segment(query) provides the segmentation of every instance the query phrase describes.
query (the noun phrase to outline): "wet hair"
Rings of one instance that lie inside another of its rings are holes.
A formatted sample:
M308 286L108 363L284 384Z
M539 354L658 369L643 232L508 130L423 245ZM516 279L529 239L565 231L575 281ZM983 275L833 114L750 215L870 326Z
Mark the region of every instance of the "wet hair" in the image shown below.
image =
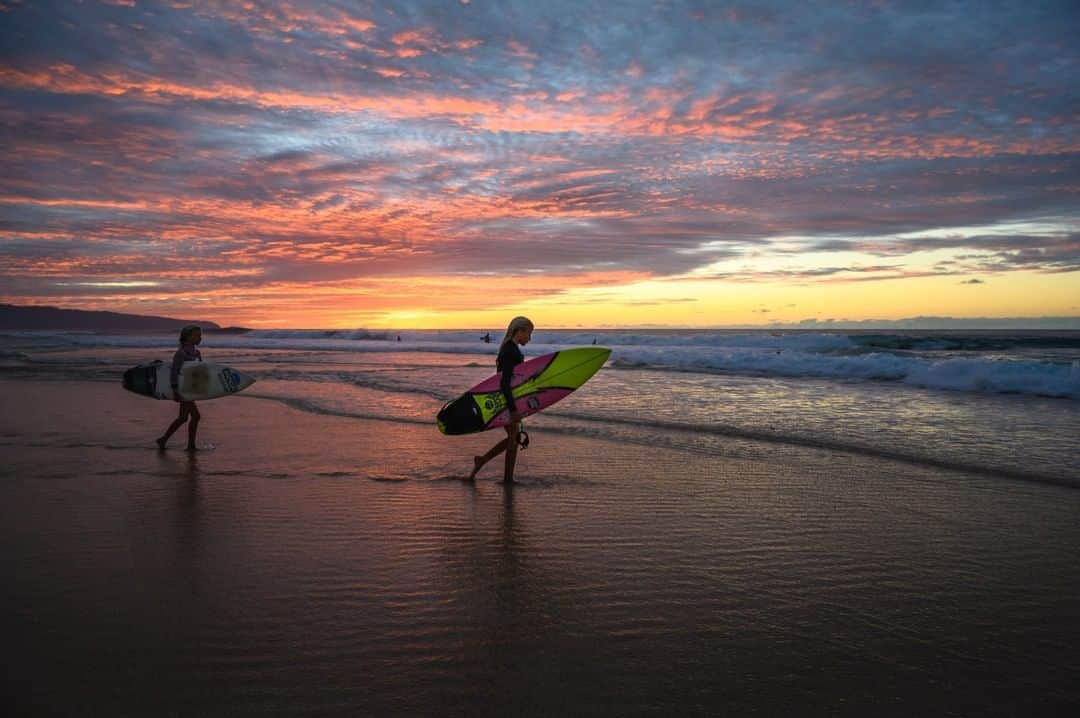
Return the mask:
M189 342L192 335L197 332L201 333L201 327L194 325L188 325L181 329L179 337L179 341L181 344Z
M511 340L516 332L521 330L534 328L533 322L528 318L524 316L517 316L511 320L501 344L504 345Z

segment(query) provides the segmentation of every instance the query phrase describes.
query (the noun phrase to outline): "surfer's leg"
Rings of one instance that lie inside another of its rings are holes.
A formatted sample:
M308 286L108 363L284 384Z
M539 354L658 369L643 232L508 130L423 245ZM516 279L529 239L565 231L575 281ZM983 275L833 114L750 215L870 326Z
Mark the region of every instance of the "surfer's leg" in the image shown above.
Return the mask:
M470 474L469 479L473 479L484 465L506 449L507 445L508 439L503 439L484 455L474 457L474 468L472 473Z
M520 426L519 422L506 426L508 437L505 441L505 448L506 454L504 468L504 483L513 483L513 477L518 447L518 433Z
M189 411L187 407L188 402L181 402L178 416L167 429L163 436L155 440L160 449L164 449L166 444L169 439L188 419Z
M201 416L194 402L187 402L190 406L189 410L191 418L188 429L188 443L187 450L192 451L196 450L196 437L199 423Z
M486 462L482 456L474 456L474 467L468 478L469 480L473 480L477 474Z

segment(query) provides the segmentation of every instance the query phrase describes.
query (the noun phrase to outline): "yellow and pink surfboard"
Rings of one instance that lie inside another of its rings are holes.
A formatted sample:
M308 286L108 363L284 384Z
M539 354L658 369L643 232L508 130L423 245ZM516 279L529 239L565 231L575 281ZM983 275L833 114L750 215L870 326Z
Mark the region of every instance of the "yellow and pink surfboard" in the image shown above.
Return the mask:
M581 386L597 372L607 360L612 350L595 346L569 349L543 355L523 362L514 369L511 387L517 409L523 417L539 412L559 401ZM501 375L496 373L444 406L437 416L437 425L442 434L453 435L468 434L504 426L510 421L505 398L500 390Z

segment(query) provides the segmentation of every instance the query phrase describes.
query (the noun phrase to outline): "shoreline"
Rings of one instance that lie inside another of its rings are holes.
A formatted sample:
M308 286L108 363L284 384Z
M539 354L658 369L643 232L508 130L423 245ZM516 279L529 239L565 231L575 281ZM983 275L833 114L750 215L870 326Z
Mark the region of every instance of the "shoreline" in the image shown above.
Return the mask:
M659 419L645 422L611 416L600 419L576 415L572 410L563 416L557 409L550 417L558 417L553 421L545 415L548 424L540 423L540 430L559 437L577 436L578 432L574 425L606 424L669 432L689 437L698 435L721 439L731 439L787 450L823 451L904 465L923 470L938 470L991 480L1012 481L1074 489L1080 488L1080 478L999 465L983 464L900 451L886 447L870 446L855 442L841 442L822 436L805 436L791 433L779 434L766 428L741 427L723 424L691 425ZM229 399L273 402L310 417L336 417L344 420L386 422L417 427L434 427L434 421L396 416L382 417L371 411L357 412L318 405L297 397L259 395L257 387L253 392L240 394ZM109 387L116 382L111 372L108 377L99 376L79 378L35 374L27 377L0 377L0 383L87 384ZM129 406L135 414L156 413L150 406L155 403L160 407L167 403L136 397L138 402ZM453 440L467 445L472 441L482 444L491 442L485 437L492 434L476 434L463 440L459 437ZM1029 397L1035 401L1072 401L1045 397ZM594 435L595 440L618 442L624 440ZM212 407L221 406L221 399L201 404ZM133 398L124 391L125 399ZM538 428L531 424L530 430Z

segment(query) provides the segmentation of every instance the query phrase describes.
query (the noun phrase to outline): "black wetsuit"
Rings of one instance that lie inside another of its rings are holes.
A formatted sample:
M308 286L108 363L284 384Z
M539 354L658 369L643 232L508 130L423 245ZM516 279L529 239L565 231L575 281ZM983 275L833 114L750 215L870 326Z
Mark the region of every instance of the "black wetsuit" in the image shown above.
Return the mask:
M513 374L513 369L524 361L524 357L518 345L512 341L507 341L501 346L496 363L497 370L501 373L500 389L506 399L508 409L512 414L516 409L516 405L513 399L511 385Z

